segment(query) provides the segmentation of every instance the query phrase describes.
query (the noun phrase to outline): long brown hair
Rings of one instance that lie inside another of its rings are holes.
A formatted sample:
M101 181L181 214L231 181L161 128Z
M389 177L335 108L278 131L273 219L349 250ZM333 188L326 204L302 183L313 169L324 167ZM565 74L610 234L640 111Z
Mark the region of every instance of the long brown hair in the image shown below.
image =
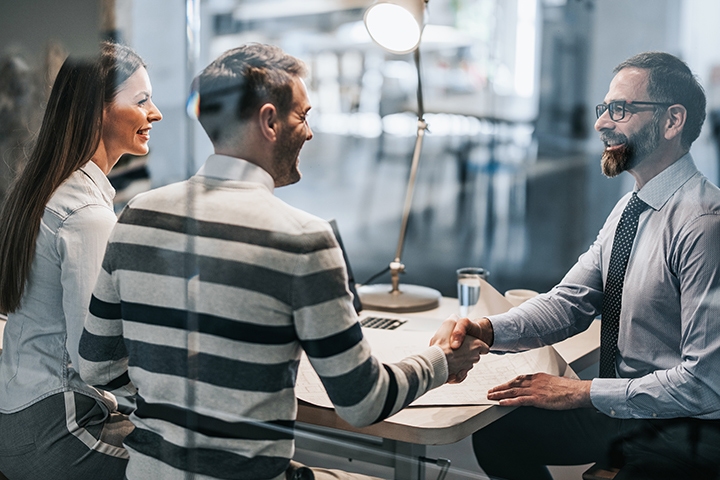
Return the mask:
M121 85L136 71L145 65L141 58L130 48L122 45L104 42L101 47L99 56L92 60L81 60L69 58L64 62L53 85L36 143L26 165L12 187L0 213L0 311L4 313L13 312L19 308L34 257L35 245L45 206L55 191L70 175L88 162L99 146L103 122L103 107L114 99Z

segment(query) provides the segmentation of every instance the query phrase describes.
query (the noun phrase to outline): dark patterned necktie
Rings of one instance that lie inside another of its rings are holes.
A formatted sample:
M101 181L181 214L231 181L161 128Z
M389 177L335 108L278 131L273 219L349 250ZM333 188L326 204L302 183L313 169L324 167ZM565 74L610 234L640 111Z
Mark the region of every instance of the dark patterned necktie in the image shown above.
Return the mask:
M601 378L616 378L616 359L619 325L624 279L629 257L637 230L639 216L648 206L633 193L622 214L615 233L604 291L601 327L601 346L599 372Z

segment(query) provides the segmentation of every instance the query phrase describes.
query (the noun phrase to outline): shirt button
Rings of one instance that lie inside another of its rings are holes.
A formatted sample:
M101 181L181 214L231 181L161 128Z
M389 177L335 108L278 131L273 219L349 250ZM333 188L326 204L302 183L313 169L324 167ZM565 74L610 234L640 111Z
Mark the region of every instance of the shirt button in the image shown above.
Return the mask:
M616 415L616 411L613 409L611 409L610 412L611 416L615 416Z
M658 417L657 416L657 413L653 413L652 416L654 418Z

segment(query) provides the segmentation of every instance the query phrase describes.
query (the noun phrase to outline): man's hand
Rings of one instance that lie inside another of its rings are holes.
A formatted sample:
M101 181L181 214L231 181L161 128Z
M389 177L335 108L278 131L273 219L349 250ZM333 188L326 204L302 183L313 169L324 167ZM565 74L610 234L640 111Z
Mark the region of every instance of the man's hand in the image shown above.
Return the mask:
M442 349L448 362L448 383L459 383L466 379L468 373L480 359L480 355L488 353L489 349L485 343L473 337L468 337L458 348L454 349L450 347L450 337L455 327L455 321L451 318L443 322L443 323L430 341L430 345L436 345Z
M464 318L457 320L454 330L451 335L451 347L455 349L460 347L464 340L467 334L479 339L485 343L488 347L492 346L494 339L494 334L491 322L486 318L479 319L474 322L469 320L468 318Z
M489 400L499 400L500 406L533 406L546 409L557 410L563 410L586 407L592 407L590 396L591 380L578 380L550 375L543 373L537 373L528 375L521 375L506 383L490 389L487 396Z

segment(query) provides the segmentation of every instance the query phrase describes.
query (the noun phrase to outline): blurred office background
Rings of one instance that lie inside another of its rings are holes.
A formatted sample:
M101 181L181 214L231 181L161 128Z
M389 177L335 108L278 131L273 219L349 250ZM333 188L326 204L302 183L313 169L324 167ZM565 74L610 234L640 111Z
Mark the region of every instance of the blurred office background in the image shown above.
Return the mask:
M491 271L490 282L499 290L525 287L545 292L556 283L592 241L616 200L633 187L630 175L606 180L599 171L600 143L594 130L594 106L603 101L615 65L633 54L648 50L663 50L682 57L698 75L708 94L708 120L692 151L700 170L718 183L715 110L720 108L720 1L707 0L429 0L429 22L420 48L429 132L422 155L403 261L408 266L402 282L430 286L449 296L455 296L455 268L480 265ZM92 54L99 39L117 39L136 48L148 63L156 102L165 119L154 126L148 157L124 159L112 174L118 193L118 209L136 193L186 178L200 166L212 149L198 125L186 112L190 79L222 51L245 42L273 43L307 62L310 73L307 81L313 106L310 119L315 136L301 152L302 182L276 191L287 202L338 223L358 282L385 268L394 255L416 128L415 106L416 77L412 57L387 54L370 41L361 21L369 0L0 0L0 197L22 162L38 124L51 79L67 54ZM474 459L465 459L468 470L473 470Z
M615 65L632 54L651 49L671 52L686 60L707 88L710 109L720 103L718 96L720 53L718 49L720 3L710 0L430 0L429 21L421 46L424 88L429 133L426 137L403 260L408 270L402 281L429 286L454 296L456 267L483 266L491 272L490 280L498 289L527 288L543 291L550 289L589 245L615 201L633 185L630 175L605 180L599 172L600 143L593 129L595 104L602 102ZM278 196L299 207L338 223L359 283L386 267L394 255L416 127L415 106L416 77L412 57L388 54L370 41L361 19L371 0L65 0L1 1L0 6L0 193L19 166L38 123L49 82L65 54L91 54L100 38L118 39L136 48L148 62L156 103L166 116L153 130L149 157L124 160L115 173L119 207L138 191L184 179L202 163L211 147L185 108L190 79L223 50L250 41L274 43L307 62L310 72L307 82L314 107L310 119L316 137L301 152L302 182L276 191ZM717 155L710 120L692 150L697 163L706 176L718 181Z

